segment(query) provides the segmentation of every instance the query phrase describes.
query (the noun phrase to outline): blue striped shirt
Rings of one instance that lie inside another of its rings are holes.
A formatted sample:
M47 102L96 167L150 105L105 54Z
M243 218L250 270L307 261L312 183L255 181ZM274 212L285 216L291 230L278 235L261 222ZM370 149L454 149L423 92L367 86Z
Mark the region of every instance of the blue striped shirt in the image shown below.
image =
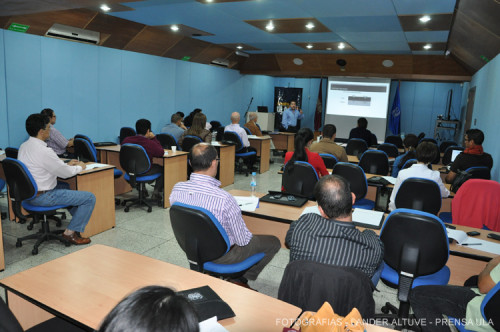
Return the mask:
M231 245L235 244L239 246L246 246L252 238L252 234L248 229L242 217L241 210L233 196L227 192L219 188L221 182L212 177L207 175L192 173L189 181L177 183L174 187L170 196L170 204L178 202L195 206L201 207L208 210L214 215L225 230L229 238Z

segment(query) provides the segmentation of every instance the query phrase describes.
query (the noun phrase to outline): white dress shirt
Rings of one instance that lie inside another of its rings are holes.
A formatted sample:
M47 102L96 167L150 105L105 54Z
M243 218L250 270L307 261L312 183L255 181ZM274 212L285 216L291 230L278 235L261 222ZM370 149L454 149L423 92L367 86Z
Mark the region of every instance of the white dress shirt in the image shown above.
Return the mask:
M25 164L33 177L37 185L39 191L44 191L53 189L57 184L57 177L64 178L72 177L82 171L82 166L70 166L62 161L52 149L48 147L44 141L34 137L31 137L19 147L18 159Z
M225 131L233 131L237 133L240 137L244 147L246 147L250 146L250 145L246 131L238 124L230 124L225 127Z
M427 165L421 164L414 164L409 168L401 170L399 173L390 198L389 208L390 212L396 209L395 203L395 199L398 191L402 183L408 178L413 177L423 178L435 181L439 186L441 193L441 197L444 198L448 197L450 192L444 185L441 179L440 172L438 171L434 171L428 168Z

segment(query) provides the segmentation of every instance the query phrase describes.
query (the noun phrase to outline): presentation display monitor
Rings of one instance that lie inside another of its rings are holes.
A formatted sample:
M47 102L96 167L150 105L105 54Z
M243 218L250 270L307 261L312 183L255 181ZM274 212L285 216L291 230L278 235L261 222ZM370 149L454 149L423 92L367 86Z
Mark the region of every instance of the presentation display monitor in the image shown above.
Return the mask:
M331 123L337 126L337 137L342 138L348 138L350 130L357 126L357 119L364 116L368 122L368 129L377 136L378 141L384 141L386 132L389 101L390 83L390 79L376 78L334 77L329 77L328 82L325 124Z

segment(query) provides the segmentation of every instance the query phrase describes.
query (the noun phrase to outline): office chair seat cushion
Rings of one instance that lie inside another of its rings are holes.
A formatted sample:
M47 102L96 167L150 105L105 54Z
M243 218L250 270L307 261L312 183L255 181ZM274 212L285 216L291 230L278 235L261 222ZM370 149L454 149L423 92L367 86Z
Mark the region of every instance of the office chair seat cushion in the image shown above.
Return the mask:
M370 210L373 210L375 206L375 202L364 198L355 202L355 203L353 206L353 208L358 208Z
M250 151L252 152L236 153L235 152L235 156L238 157L248 157L254 155L256 155L256 152L254 151Z
M447 285L450 277L450 269L445 265L442 269L437 272L433 274L417 277L412 284L412 288L419 286L426 285ZM384 262L384 268L381 275L381 279L389 283L394 285L398 285L399 281L399 276L397 271L393 269Z
M145 182L152 181L160 177L161 175L161 173L157 173L153 174L144 176L137 176L136 179L137 182ZM126 181L130 181L130 177L128 173L125 173L124 178Z
M439 218L445 223L452 223L452 213L450 212L442 212L439 214Z
M35 212L42 213L51 211L55 211L55 210L69 207L69 205L64 205L44 206L40 206L31 204L29 201L24 201L20 204L22 204L23 208L29 212Z
M114 170L114 178L117 178L123 175L123 172L120 170L116 168Z
M239 272L244 271L250 268L256 264L264 258L265 254L263 253L258 253L251 256L244 260L244 261L232 264L219 264L211 262L206 262L203 266L204 270L215 273L220 274L230 274Z

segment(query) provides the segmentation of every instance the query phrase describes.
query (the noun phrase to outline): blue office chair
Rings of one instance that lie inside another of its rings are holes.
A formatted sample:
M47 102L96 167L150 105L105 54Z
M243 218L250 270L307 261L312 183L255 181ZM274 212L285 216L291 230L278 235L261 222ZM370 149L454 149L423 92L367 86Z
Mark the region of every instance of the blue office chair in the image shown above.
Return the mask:
M396 208L403 208L423 211L435 215L438 213L441 208L442 199L439 185L433 180L422 178L412 177L403 181L395 197L395 204Z
M155 172L148 174L151 167L151 162L145 150L142 146L135 144L127 144L122 145L120 150L119 157L121 167L124 169L125 173L124 178L132 187L137 189L139 194L138 199L128 200L124 200L122 204L125 206L124 212L129 212L130 207L134 205L146 205L148 208L147 213L152 212L152 207L145 199L143 194L145 190L145 184L152 182L157 179L162 175L160 172ZM128 202L132 202L132 204L127 205Z
M477 166L473 167L470 167L464 171L472 175L471 176L470 179L481 179L490 180L491 178L490 170L488 167L482 166Z
M248 135L252 135L251 131L246 127L243 127L247 134Z
M120 130L119 141L121 145L123 141L126 137L132 136L136 136L136 130L130 127L122 127Z
M285 165L282 177L282 185L286 193L307 197L312 200L315 200L314 193L314 188L319 179L318 175L314 167L307 162L301 161L294 161L293 166L290 162Z
M356 201L352 208L358 208L371 210L374 209L375 202L364 198L367 194L368 186L366 178L365 173L361 167L357 165L350 163L342 162L338 162L333 169L332 174L338 175L343 177L350 185L351 190L356 196Z
M365 173L374 174L385 176L387 176L389 172L389 162L387 154L383 151L377 150L366 150L362 155L359 161L358 165L363 169Z
M398 148L395 144L389 143L383 143L378 146L377 149L382 151L386 153L390 158L395 158L399 156L399 152Z
M444 153L448 147L453 146L457 146L457 143L453 141L444 141L439 144L439 149L441 153Z
M447 165L451 164L451 160L452 154L454 150L459 150L463 151L464 149L465 148L458 146L454 145L452 146L448 146L445 150L442 159L442 163L443 165Z
M69 208L69 205L40 206L34 205L29 202L37 196L38 190L37 185L30 172L22 162L16 159L7 158L2 161L2 164L6 177L13 208L20 211L21 206L34 217L34 223L38 223L41 216L43 216L41 223L41 227L40 231L34 234L23 237L17 239L16 247L21 247L23 241L30 239L35 239L37 240L33 248L32 253L34 255L38 254L38 248L42 242L53 239L58 240L69 246L70 242L60 235L65 230L50 231L49 224L47 221L47 216L55 214L57 209Z
M18 153L19 149L14 147L8 147L6 148L5 149L5 154L7 158L17 159L18 157Z
M202 142L202 140L200 137L192 135L187 135L183 138L181 146L182 150L182 151L189 152L193 146L197 144Z
M401 137L396 135L390 135L386 137L384 143L387 143L396 145L397 148L404 148L403 143L403 141Z
M327 169L333 169L336 164L338 161L338 160L334 155L326 153L319 153L320 156L323 160Z
M176 239L179 245L185 253L192 270L219 276L226 278L237 278L242 276L245 272L264 258L265 253L257 253L237 263L231 264L222 264L214 263L213 261L225 255L230 249L230 242L227 233L211 212L203 208L177 202L171 206L169 213L172 227Z
M240 172L244 172L247 177L250 171L251 171L257 155L256 151L246 151L245 147L244 147L240 137L236 132L232 131L224 131L222 142L226 144L235 145L235 152L236 170ZM245 170L243 168L243 164L247 166ZM239 162L240 159L242 159L243 163Z
M407 160L401 169L405 169L409 168L413 165L419 162L418 161L417 159L410 159L408 160Z
M415 287L422 285L445 285L449 282L450 270L446 265L449 255L448 237L446 229L442 221L437 217L429 213L407 209L396 209L388 216L380 233L380 237L384 245L384 268L381 275L381 280L387 285L398 288L398 299L400 303L399 309L388 303L382 308L382 312L386 314L390 311L398 314L397 318L408 319L410 306L408 301L411 291Z
M170 134L166 133L161 133L156 135L157 140L158 140L164 149L168 149L170 150L172 146L176 146L179 150L181 150L175 137Z
M357 138L353 138L348 141L348 142L346 146L346 151L347 155L359 156L368 149L368 146L366 142L362 139Z

